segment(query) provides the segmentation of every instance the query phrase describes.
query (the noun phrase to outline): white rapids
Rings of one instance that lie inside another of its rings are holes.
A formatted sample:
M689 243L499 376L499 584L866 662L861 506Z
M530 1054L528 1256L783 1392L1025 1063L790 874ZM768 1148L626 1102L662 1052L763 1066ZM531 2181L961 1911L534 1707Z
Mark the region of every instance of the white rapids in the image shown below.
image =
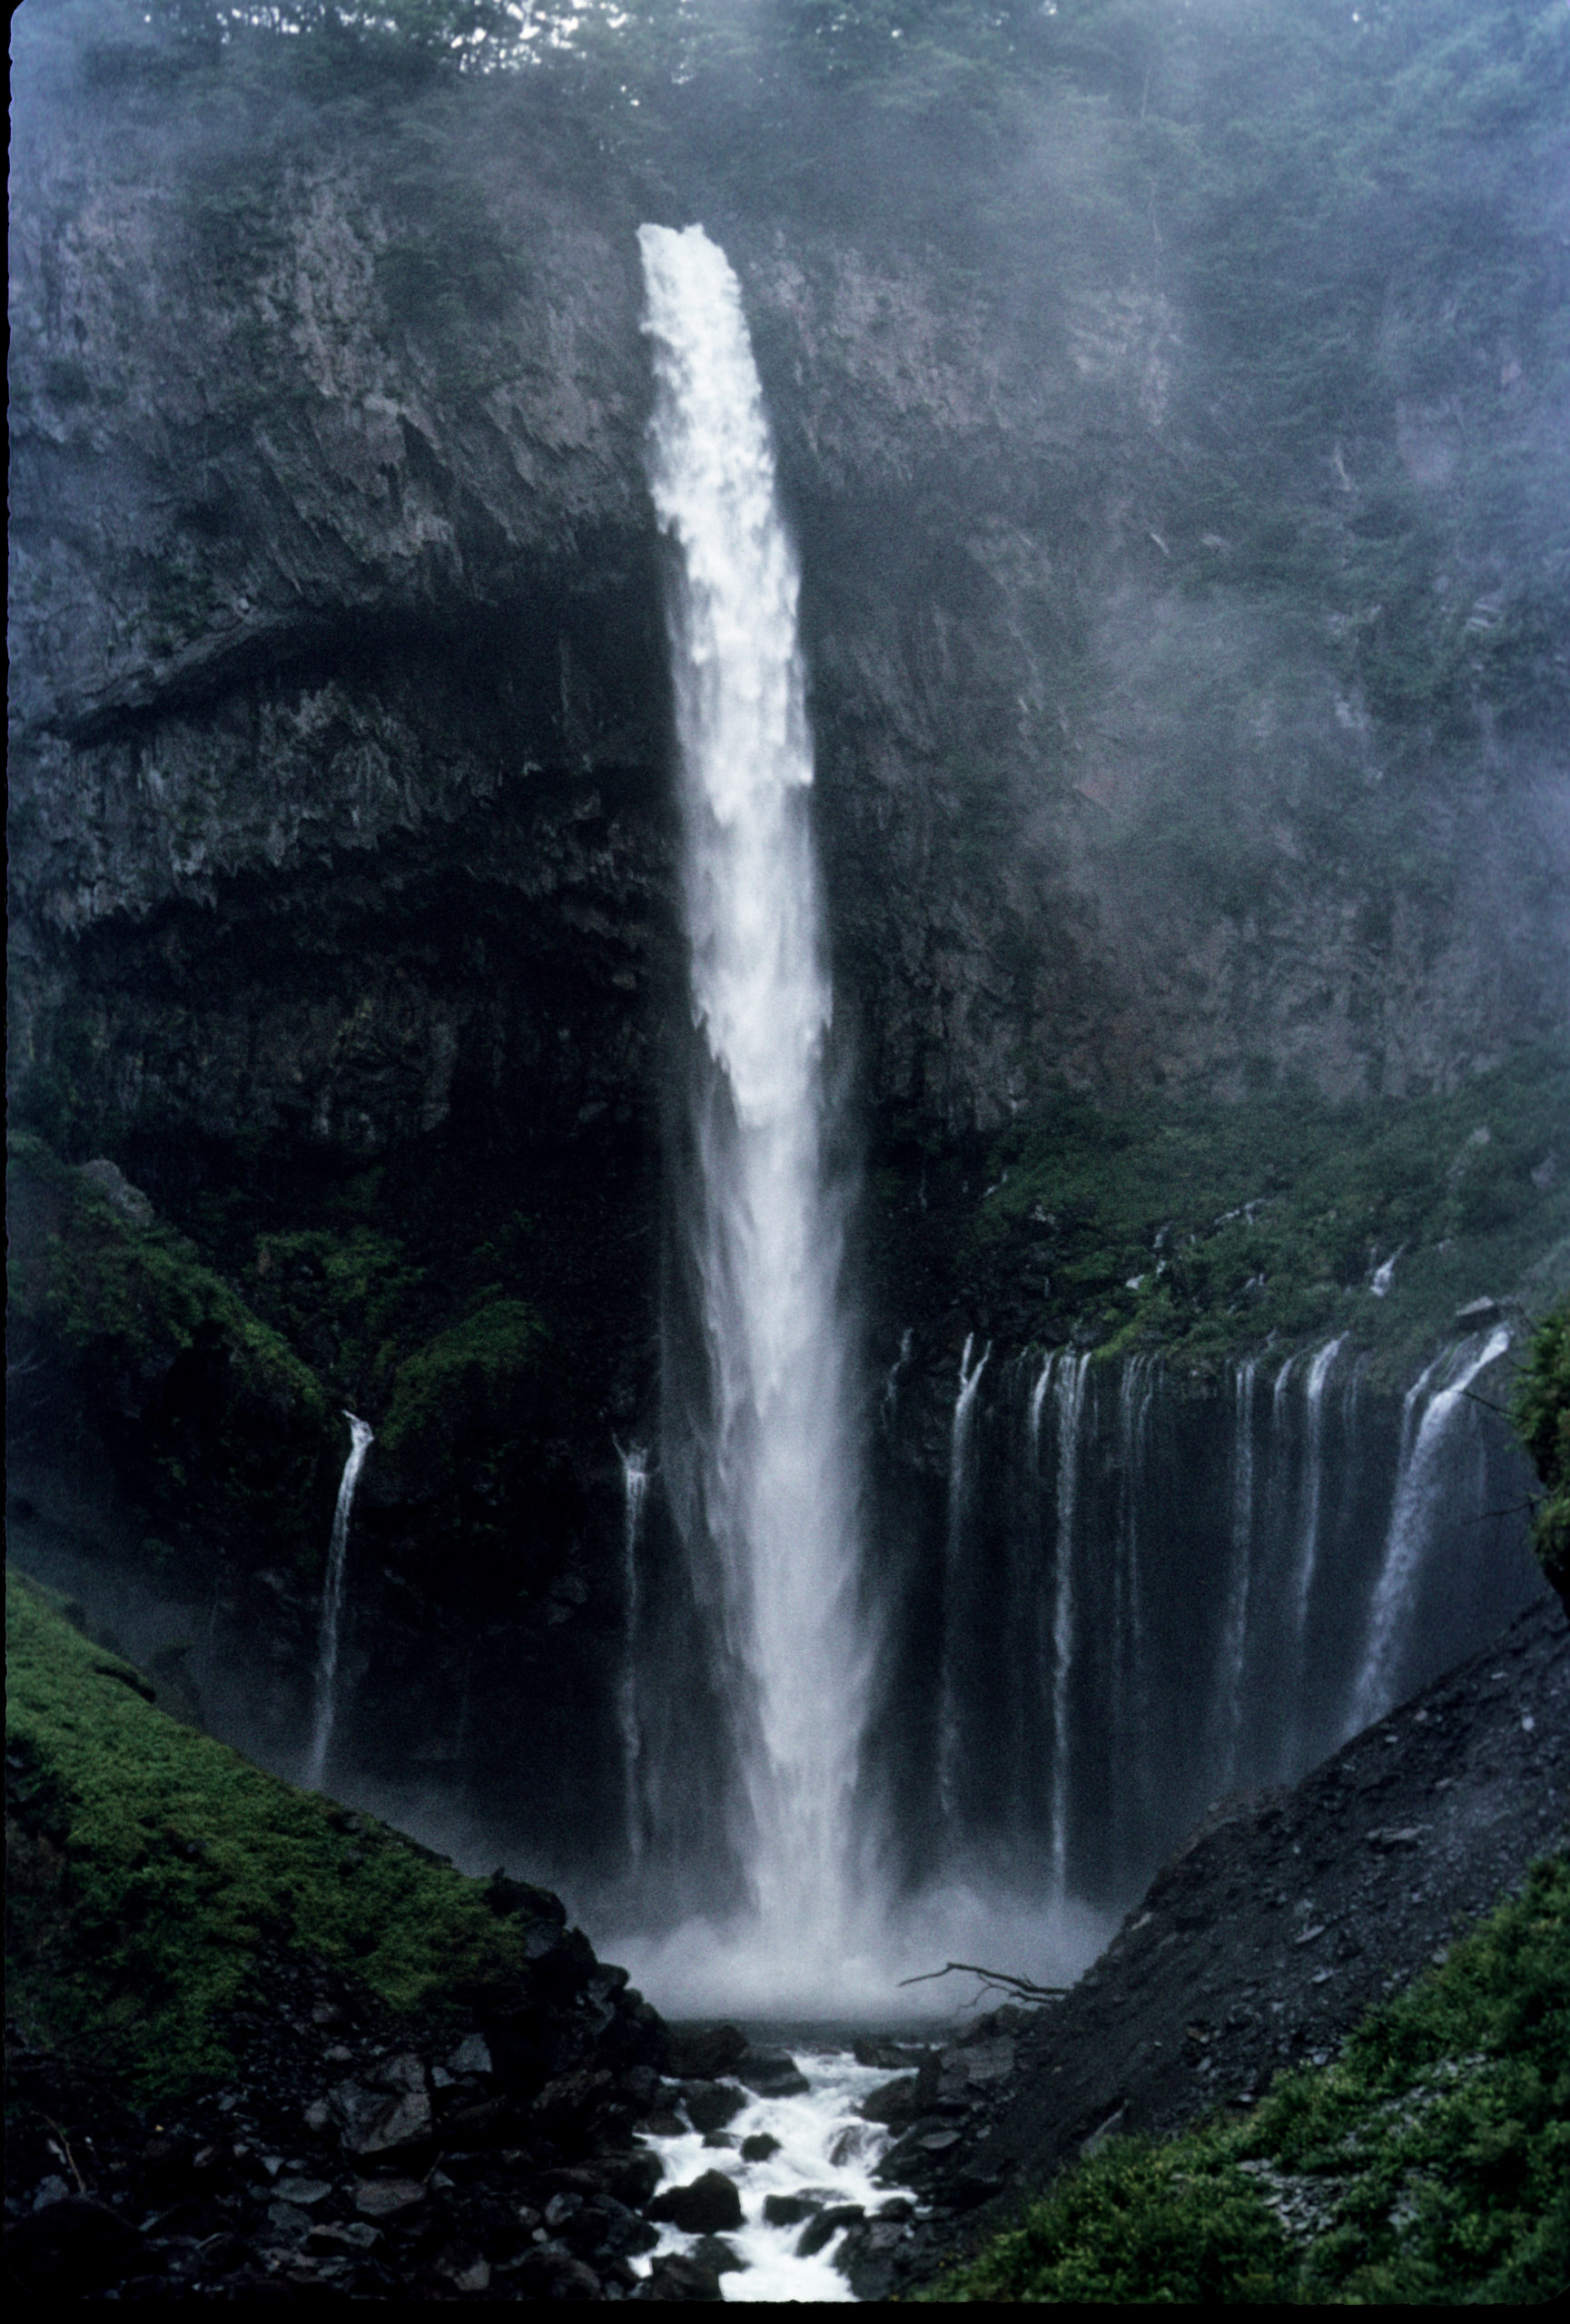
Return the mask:
M791 2053L810 2086L806 2093L789 2097L755 2098L726 2127L735 2148L708 2147L695 2131L666 2138L646 2134L645 2142L659 2154L666 2184L684 2184L716 2168L736 2181L744 2224L722 2236L743 2266L720 2277L723 2296L736 2301L849 2302L854 2295L833 2262L844 2230L837 2230L820 2252L797 2255L806 2219L775 2225L764 2217L769 2197L804 2197L825 2209L858 2206L869 2219L891 2205L897 2212L911 2202L910 2191L877 2181L873 2172L890 2142L889 2132L862 2120L854 2108L890 2076L887 2070L859 2065L849 2052L796 2048ZM692 2250L701 2239L667 2225L654 2251L633 2264L645 2275L661 2252ZM765 2161L744 2162L739 2151L744 2140L765 2132L779 2142L778 2151Z

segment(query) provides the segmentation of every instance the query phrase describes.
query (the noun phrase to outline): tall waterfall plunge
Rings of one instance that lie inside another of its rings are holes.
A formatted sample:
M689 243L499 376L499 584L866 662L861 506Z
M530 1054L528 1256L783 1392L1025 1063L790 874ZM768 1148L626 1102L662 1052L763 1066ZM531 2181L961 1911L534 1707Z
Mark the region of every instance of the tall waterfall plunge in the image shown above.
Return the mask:
M736 1963L756 1963L761 1984L834 1971L851 1943L854 1793L866 1705L867 1664L858 1612L857 1480L851 1436L849 1337L840 1302L842 1215L825 1172L824 1043L831 1018L809 812L813 763L796 632L797 572L776 504L772 451L736 276L700 227L640 231L657 390L648 460L656 512L673 549L667 598L680 773L682 884L696 1032L679 1268L694 1342L679 1389L668 1349L664 1484L692 1571L692 1594L716 1628L738 1785L731 1834L750 1891L731 1941Z

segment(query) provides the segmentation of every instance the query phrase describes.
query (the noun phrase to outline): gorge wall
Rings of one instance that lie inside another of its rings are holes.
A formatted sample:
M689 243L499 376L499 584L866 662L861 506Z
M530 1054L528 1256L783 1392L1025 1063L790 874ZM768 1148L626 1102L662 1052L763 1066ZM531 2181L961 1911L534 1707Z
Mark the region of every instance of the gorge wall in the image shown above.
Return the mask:
M501 1763L554 1770L529 1845L564 1846L616 1789L623 1445L653 1433L667 1021L682 1004L658 550L642 459L651 393L634 229L701 215L740 275L802 563L839 1056L891 1213L926 1213L926 1158L971 1173L985 1137L1068 1088L1110 1101L1174 1090L1238 1100L1298 1073L1328 1098L1443 1091L1564 1027L1570 988L1570 830L1544 551L1517 507L1476 490L1475 457L1551 472L1565 433L1566 373L1551 332L1434 330L1456 286L1396 241L1377 259L1353 401L1289 429L1240 377L1199 213L1137 187L1105 99L1061 90L1012 141L989 198L915 196L897 126L824 110L801 170L746 174L704 126L646 147L561 101L545 76L317 75L276 54L171 53L60 12L17 41L12 286L11 1091L14 1117L70 1163L112 1157L164 1223L123 1218L130 1309L86 1291L65 1316L50 1254L79 1200L41 1159L25 1165L15 1485L19 1538L74 1587L94 1559L163 1575L162 1651L205 1623L273 1642L232 1709L235 1731L278 1759L298 1723L347 1402L378 1426L360 1507L384 1709L354 1747L367 1782L435 1787L479 1718ZM923 1275L872 1234L863 1285L875 1352L925 1330L933 1384L915 1492L940 1495L965 1270L946 1252ZM317 1381L227 1403L245 1331L213 1288L157 1305L182 1267L228 1287ZM268 1427L291 1444L287 1519L206 1491ZM1563 208L1493 212L1500 251L1564 276ZM1395 671L1405 633L1387 583L1444 612L1430 683Z

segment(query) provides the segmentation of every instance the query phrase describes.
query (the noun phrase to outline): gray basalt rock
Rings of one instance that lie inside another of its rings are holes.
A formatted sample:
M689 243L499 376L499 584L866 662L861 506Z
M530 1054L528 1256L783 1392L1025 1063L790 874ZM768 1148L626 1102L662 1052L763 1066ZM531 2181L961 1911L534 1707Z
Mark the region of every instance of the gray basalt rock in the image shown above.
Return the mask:
M647 2206L650 2218L668 2222L686 2232L706 2235L742 2226L743 2210L736 2181L717 2170L709 2170L694 2181L662 2191Z

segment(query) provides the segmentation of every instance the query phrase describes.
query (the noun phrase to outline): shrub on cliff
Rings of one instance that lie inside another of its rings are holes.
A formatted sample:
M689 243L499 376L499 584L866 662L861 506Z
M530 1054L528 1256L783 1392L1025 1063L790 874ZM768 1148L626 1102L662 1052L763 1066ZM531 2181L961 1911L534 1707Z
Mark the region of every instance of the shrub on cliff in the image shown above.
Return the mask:
M1549 1581L1570 1609L1570 1301L1561 1301L1539 1324L1512 1404L1512 1417L1545 1490L1535 1508L1533 1542Z
M1570 1865L1557 1858L1534 1867L1523 1896L1504 1905L1410 1991L1368 2014L1334 2065L1280 2076L1268 2099L1242 2122L1209 2123L1167 2142L1114 2140L1028 2209L1021 2223L921 2297L933 2299L1131 2301L1195 2300L1386 2303L1512 2302L1550 2299L1570 2278Z

